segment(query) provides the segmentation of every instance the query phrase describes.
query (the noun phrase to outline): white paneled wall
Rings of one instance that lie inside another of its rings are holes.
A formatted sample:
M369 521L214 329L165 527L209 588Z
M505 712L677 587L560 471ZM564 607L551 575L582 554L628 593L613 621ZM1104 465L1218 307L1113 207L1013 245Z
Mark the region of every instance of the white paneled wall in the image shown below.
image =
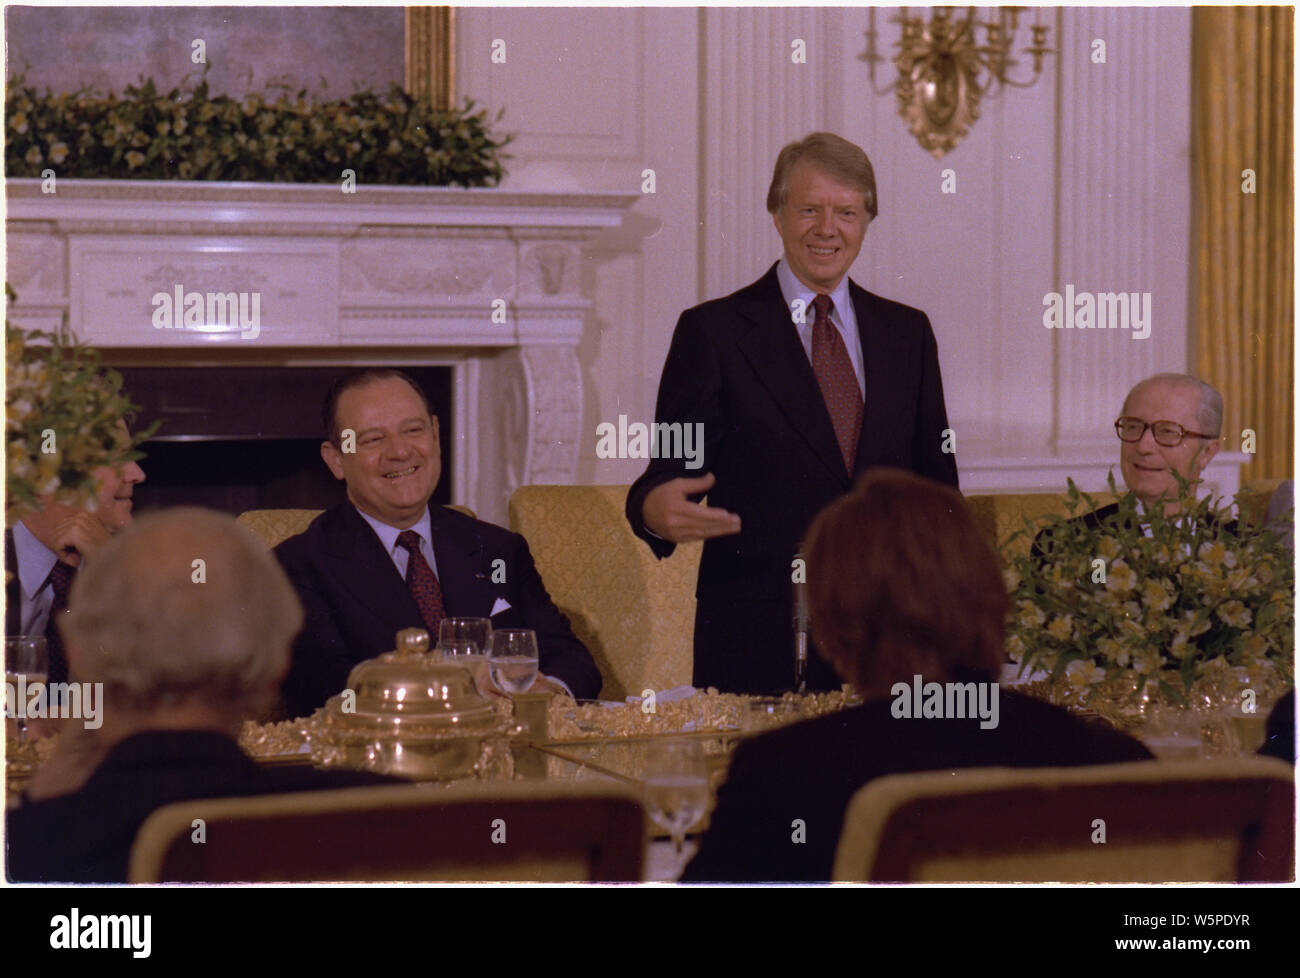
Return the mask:
M682 308L748 284L780 256L780 244L763 203L779 146L821 127L837 131L865 147L876 169L881 208L852 276L870 290L924 309L935 327L964 486L983 490L1063 487L1066 473L1092 483L1105 478L1098 462L1119 454L1110 425L1130 384L1157 370L1182 370L1187 362L1188 233L1190 224L1190 11L1176 8L1042 9L1056 50L1034 88L1006 90L982 102L980 117L963 143L939 162L920 148L897 113L895 96L873 94L863 54L870 14L865 7L459 9L458 82L461 93L506 111L504 126L517 134L507 187L639 189L644 169L654 169L656 189L633 208L622 231L605 235L589 253L585 281L596 301L581 347L586 441L580 447L579 479L595 483L631 481L643 463L595 458L595 426L621 414L649 421L671 330ZM1152 337L1135 341L1127 330L1050 331L1042 325L1043 296L1068 284L1089 292L1152 292ZM890 80L898 31L896 7L876 14L877 85ZM492 64L492 41L506 41L506 63ZM1106 64L1090 58L1095 39L1106 41ZM945 169L956 178L956 194L940 192ZM794 41L804 41L806 64L791 60Z
M1105 429L1113 421L1130 386L1156 371L1184 369L1188 359L1188 265L1190 225L1190 10L1174 8L1084 8L1073 12L1063 25L1064 43L1073 56L1063 59L1062 106L1060 122L1061 190L1058 201L1059 237L1058 283L1086 291L1152 292L1151 334L1141 341L1122 331L1051 331L1056 341L1058 425L1057 443L1061 451L1097 443L1112 444ZM1106 65L1093 64L1088 54L1097 39L1106 43Z
M701 249L704 296L725 295L757 279L780 255L780 240L764 205L777 154L784 144L819 129L839 130L842 120L843 41L835 12L817 8L707 8L702 11L702 144L701 173L705 188Z

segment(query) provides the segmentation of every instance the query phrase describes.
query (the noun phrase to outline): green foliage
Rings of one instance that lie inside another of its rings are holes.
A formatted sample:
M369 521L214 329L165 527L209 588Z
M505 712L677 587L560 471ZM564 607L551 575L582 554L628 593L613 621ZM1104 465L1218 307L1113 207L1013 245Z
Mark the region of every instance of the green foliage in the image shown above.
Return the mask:
M394 84L387 93L359 92L341 100L315 101L305 89L293 92L271 86L240 98L210 94L207 81L159 94L152 79L127 87L121 97L86 89L73 93L38 93L19 75L6 84L5 164L10 177L39 177L46 167L67 178L164 179L309 183L338 183L343 169L354 169L358 184L492 186L503 178L503 149L512 137L497 138L491 131L495 120L471 101L448 111L436 111L428 99L416 99Z
M1030 555L1015 555L1013 541L1036 535L1034 526L1018 532L1002 547L1012 604L1008 651L1023 673L1041 670L1084 691L1119 677L1137 677L1139 690L1150 682L1175 701L1198 680L1232 667L1254 668L1270 663L1289 684L1293 675L1295 573L1292 554L1277 534L1266 528L1238 526L1216 498L1195 499L1195 485L1179 478L1179 516L1143 510L1133 493L1121 497L1118 512L1095 529L1072 516L1097 509L1094 499L1070 483L1067 503L1072 517L1054 516L1041 531Z
M93 509L99 487L94 470L123 464L144 457L135 447L153 434L157 424L130 437L119 423L136 408L121 391L122 378L116 371L101 368L98 351L40 330L29 330L6 323L6 500L6 518L9 523L50 495L56 502Z

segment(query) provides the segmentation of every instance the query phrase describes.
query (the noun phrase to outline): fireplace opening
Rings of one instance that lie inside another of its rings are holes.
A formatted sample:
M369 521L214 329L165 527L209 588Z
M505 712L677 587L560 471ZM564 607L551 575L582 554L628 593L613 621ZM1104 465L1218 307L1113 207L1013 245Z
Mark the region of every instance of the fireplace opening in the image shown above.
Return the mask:
M159 431L143 445L146 480L135 488L135 511L181 505L199 505L236 515L249 509L280 508L325 509L346 499L343 483L334 479L319 455L322 439L321 405L331 384L354 367L119 367L125 393L141 408L135 424L142 428L160 419ZM451 460L449 443L452 371L447 367L400 367L422 387L439 422L442 473L432 501L438 504L450 502Z

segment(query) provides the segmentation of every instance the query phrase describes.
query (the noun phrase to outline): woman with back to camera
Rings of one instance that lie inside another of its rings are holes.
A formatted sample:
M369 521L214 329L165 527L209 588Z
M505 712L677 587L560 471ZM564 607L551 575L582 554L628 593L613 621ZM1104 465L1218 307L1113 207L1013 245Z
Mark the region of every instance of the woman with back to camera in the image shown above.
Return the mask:
M998 557L973 520L961 494L947 486L901 470L877 469L864 475L852 491L826 507L811 524L805 548L813 636L823 656L864 698L861 706L775 730L739 745L700 850L682 878L691 881L829 881L844 812L853 794L871 779L889 774L977 767L1056 767L1151 759L1141 743L1119 732L1085 724L1062 709L995 686L1003 661L1008 600ZM979 683L979 708L961 717L916 716L914 691L917 683Z

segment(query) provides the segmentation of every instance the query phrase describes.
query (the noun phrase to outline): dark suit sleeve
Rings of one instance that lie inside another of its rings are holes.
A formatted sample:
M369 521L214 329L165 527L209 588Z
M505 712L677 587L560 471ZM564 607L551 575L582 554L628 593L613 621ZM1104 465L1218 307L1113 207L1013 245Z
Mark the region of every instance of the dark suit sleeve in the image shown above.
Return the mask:
M573 633L568 619L552 601L538 572L525 539L516 534L517 545L510 565L517 608L526 626L536 632L539 649L539 669L543 673L563 681L577 699L593 699L599 696L603 680L588 649Z
M284 542L274 551L296 592L304 612L304 626L294 644L290 670L281 690L288 716L308 716L346 686L348 676L357 659L356 652L349 649L305 538L300 536Z
M922 371L917 400L913 447L913 470L917 473L953 487L958 488L958 472L954 454L942 451L945 440L943 433L949 427L935 338L928 317L921 313L923 340Z
M718 357L705 329L706 320L696 308L683 313L678 321L662 373L656 405L656 423L703 424L704 445L700 468L686 468L686 459L652 458L645 472L631 487L627 499L626 514L633 532L648 544L657 557L663 558L672 555L676 545L655 536L646 529L642 513L646 495L661 484L678 477L699 477L712 471L724 430L724 422L721 404L721 374Z

